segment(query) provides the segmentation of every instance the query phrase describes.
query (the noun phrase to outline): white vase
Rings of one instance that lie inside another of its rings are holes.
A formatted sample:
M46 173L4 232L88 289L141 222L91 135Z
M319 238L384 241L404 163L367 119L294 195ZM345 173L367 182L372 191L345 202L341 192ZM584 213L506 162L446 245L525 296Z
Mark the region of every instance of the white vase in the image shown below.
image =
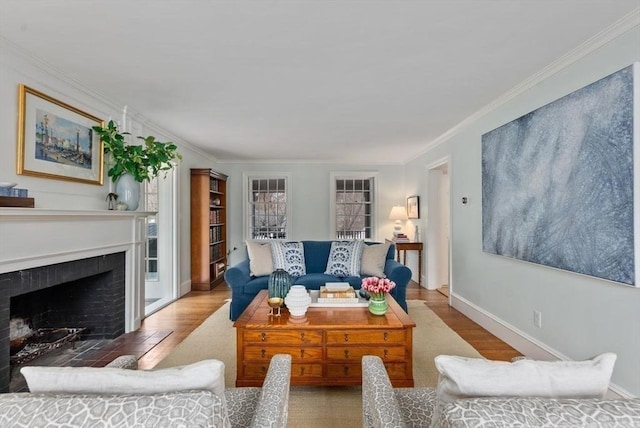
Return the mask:
M311 302L311 298L308 293L306 289L303 285L293 285L284 300L285 304L290 312L290 316L295 318L304 317Z
M140 183L136 181L132 175L126 172L124 175L120 176L116 183L116 193L118 196L118 202L121 202L127 205L127 210L132 211L136 210L138 208L140 196Z

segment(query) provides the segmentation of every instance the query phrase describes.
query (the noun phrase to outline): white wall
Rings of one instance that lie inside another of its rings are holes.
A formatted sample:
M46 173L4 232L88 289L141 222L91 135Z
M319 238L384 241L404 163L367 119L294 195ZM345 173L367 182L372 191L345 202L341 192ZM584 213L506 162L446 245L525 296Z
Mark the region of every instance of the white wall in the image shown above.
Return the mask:
M254 164L239 164L230 163L218 165L218 169L230 176L227 189L232 196L228 202L229 248L238 247L240 251L234 252L230 258L231 265L244 258L243 237L242 199L243 173L277 172L290 174L289 191L291 195L292 217L287 219L291 229L290 239L313 240L331 239L330 232L330 172L340 172L363 171L376 173L378 187L376 192L377 198L376 207L378 211L376 227L376 240L381 241L392 236L393 222L387 219L392 206L405 203L403 176L403 166L397 165L308 164Z
M640 30L637 25L632 30L619 36L568 65L504 104L476 119L438 145L407 165L405 179L408 190L425 196L426 165L446 156L451 156L452 242L452 286L454 304L530 354L563 359L586 359L603 352L615 352L618 356L613 378L614 390L622 394L640 395L640 289L485 253L481 249L481 135L624 67L640 59ZM542 312L542 328L533 327L533 310ZM461 196L469 196L469 204L461 205Z

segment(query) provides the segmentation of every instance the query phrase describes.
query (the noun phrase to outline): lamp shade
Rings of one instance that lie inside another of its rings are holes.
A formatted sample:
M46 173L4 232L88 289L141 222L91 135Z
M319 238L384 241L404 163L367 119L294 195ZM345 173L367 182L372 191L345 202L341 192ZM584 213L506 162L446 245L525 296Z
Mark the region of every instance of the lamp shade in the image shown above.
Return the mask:
M404 221L408 220L408 217L406 209L404 206L393 206L389 216L390 221L391 220L397 220Z

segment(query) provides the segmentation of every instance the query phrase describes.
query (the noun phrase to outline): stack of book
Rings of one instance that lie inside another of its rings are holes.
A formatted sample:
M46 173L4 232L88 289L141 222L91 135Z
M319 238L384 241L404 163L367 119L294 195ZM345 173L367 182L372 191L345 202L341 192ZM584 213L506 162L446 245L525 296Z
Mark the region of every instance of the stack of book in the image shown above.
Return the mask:
M358 303L358 298L354 289L354 288L347 283L327 283L326 285L320 287L320 293L318 299L318 303Z
M17 188L13 187L0 187L0 196L11 197L17 197L24 198L28 197L28 190L26 189Z
M398 233L398 234L394 236L393 241L398 242L410 242L410 240L406 234L402 233Z
M0 182L0 207L23 207L34 208L34 199L28 197L28 189L15 188L16 183L10 183Z

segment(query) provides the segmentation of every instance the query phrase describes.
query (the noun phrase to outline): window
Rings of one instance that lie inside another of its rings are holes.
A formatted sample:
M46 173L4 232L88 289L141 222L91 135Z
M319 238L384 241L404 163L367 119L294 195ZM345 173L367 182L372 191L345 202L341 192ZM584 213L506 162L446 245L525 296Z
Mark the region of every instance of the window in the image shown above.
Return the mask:
M153 214L148 216L146 220L147 224L147 237L145 247L145 271L146 281L158 281L158 228L157 226L158 214ZM144 183L144 210L152 212L158 212L158 177Z
M334 208L335 220L334 235L336 239L372 239L374 235L374 177L369 176L365 177L345 177L333 176L333 180L335 209Z
M288 207L287 177L249 177L247 181L248 198L247 215L248 225L247 236L251 239L286 239L288 235L287 225Z

